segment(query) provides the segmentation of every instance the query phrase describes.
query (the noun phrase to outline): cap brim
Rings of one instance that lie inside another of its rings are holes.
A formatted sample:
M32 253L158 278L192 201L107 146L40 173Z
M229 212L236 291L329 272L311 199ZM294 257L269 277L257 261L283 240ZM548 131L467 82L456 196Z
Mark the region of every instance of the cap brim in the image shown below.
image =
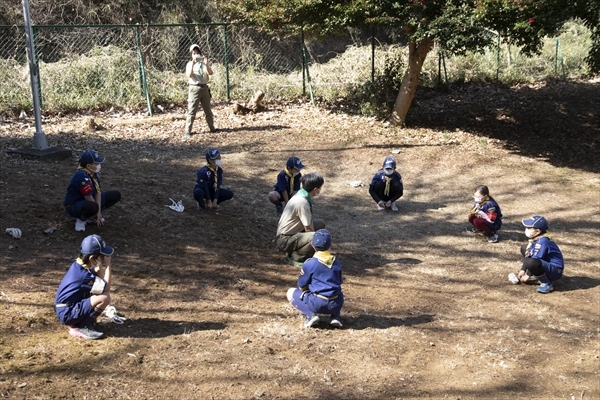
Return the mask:
M300 164L296 166L294 167L300 170L305 168L305 167L304 165L300 163Z
M108 246L107 246L102 249L101 248L100 254L109 256L113 254L114 253L114 249L112 247Z
M95 163L101 163L105 161L105 158L103 157L99 157L95 159L94 162Z

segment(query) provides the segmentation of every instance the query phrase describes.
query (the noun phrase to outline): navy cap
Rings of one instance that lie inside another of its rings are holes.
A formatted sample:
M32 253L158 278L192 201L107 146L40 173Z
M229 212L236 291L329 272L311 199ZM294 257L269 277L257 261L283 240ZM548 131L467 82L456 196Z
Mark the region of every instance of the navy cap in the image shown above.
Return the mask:
M79 162L81 166L85 166L89 164L98 163L102 163L105 159L106 158L100 156L96 151L92 150L86 150L81 154Z
M109 256L113 254L114 250L112 247L107 246L104 240L98 235L94 234L86 237L82 242L81 247L81 253L84 255L96 255L100 254Z
M316 231L313 237L312 242L313 246L318 249L326 250L330 248L331 244L331 237L330 233L326 230L325 229L321 229L317 231Z
M396 162L394 158L392 157L386 157L385 161L384 159L383 167L384 169L389 168L395 169L396 167Z
M301 161L298 157L294 156L292 156L287 160L286 167L289 168L295 168L299 170L303 169L305 168Z
M523 225L528 228L532 228L537 229L544 231L548 231L548 224L546 220L543 216L535 215L537 216L532 216L531 218L522 220Z
M207 161L211 159L216 159L220 154L219 150L217 149L208 149L205 155Z

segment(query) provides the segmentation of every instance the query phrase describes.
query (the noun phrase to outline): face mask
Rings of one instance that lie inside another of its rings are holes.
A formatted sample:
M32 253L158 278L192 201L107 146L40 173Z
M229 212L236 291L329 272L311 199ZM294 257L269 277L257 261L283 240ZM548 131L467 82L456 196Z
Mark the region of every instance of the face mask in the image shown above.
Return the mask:
M96 168L95 172L98 173L101 171L101 164L98 164Z
M295 176L299 175L300 171L297 171L292 174Z
M201 55L197 54L194 54L192 57L195 62L199 62L201 58Z
M474 197L474 201L477 203L481 203L483 200L483 198L481 197Z
M385 175L389 176L393 174L394 170L391 168L385 168L384 171Z
M526 237L529 238L533 237L534 235L533 230L526 229L525 232Z
M223 166L222 165L222 160L215 160L215 165L219 167Z

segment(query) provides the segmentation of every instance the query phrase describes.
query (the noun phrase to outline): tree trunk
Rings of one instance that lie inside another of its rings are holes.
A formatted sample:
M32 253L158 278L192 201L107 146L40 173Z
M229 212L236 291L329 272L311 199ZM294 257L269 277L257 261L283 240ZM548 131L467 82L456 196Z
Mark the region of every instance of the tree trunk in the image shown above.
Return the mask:
M402 80L401 87L396 100L390 119L391 124L395 126L403 126L409 109L415 94L417 88L420 75L424 61L433 44L433 39L425 38L419 42L409 41L409 58L408 65Z

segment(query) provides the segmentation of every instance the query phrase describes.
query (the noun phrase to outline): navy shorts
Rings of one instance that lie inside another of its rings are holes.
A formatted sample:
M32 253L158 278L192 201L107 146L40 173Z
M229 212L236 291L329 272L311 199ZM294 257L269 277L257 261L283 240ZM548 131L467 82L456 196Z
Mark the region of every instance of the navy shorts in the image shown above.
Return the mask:
M59 307L55 306L55 311L58 318L60 322L66 325L76 325L84 320L90 316L93 312L93 308L91 302L91 298L86 298L81 301L77 303L66 306Z

